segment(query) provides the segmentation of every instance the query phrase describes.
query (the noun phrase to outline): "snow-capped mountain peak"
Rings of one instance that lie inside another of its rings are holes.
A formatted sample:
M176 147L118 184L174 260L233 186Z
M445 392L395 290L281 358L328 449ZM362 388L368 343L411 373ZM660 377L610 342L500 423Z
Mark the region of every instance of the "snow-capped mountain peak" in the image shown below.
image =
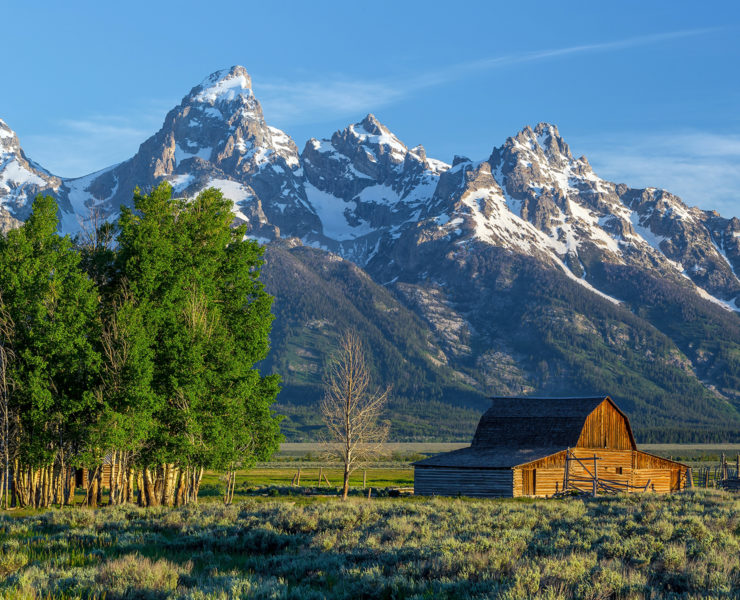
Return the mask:
M357 143L371 147L377 148L388 153L394 162L403 162L408 152L408 148L387 128L380 123L373 114L368 114L363 120L358 123L350 125L348 129L349 134L356 139Z
M0 140L12 139L16 138L15 132L0 118Z
M262 239L291 236L338 253L362 265L390 255L395 245L411 248L431 240L459 249L485 244L536 256L590 286L596 284L593 266L599 262L652 270L686 284L686 277L721 301L740 300L740 223L685 206L680 199L660 189L637 190L599 178L584 157L575 158L555 125L544 122L526 127L493 150L488 160L476 161L456 156L452 165L430 158L422 145L410 147L372 113L323 139L309 139L301 155L290 135L267 123L245 67L236 66L211 74L193 89L168 113L160 130L145 142L131 159L82 178L62 181L44 171L24 156L14 132L0 120L0 202L12 216L24 219L34 194L50 189L59 198L64 230L75 234L79 222L92 208L111 218L131 199L134 186L146 189L168 180L178 195L190 196L207 187L217 187L235 202L235 218L249 224L251 234Z
M251 79L244 66L234 66L229 69L215 72L208 77L198 86L191 91L192 101L212 104L223 101L229 102L239 98L253 98Z
M11 223L8 216L18 220L24 220L29 213L33 198L39 193L57 190L61 183L60 179L52 175L28 159L24 153L16 134L4 121L0 120L0 208L8 213L0 224L0 230L4 228L6 224Z
M557 126L548 123L542 122L537 124L533 130L530 130L537 144L548 157L561 157L572 160L573 156L568 145L561 136L558 130Z

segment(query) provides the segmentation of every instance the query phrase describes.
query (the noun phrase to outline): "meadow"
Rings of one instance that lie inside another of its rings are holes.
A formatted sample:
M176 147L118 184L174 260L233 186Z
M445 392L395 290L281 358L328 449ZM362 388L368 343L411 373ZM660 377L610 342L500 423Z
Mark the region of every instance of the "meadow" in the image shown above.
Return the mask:
M638 495L580 500L485 500L426 498L353 498L346 502L330 497L250 498L228 507L214 502L174 509L143 509L130 506L56 510L22 516L0 515L0 598L187 598L194 599L269 598L273 599L366 598L636 599L679 598L740 598L740 497L705 490L665 496Z

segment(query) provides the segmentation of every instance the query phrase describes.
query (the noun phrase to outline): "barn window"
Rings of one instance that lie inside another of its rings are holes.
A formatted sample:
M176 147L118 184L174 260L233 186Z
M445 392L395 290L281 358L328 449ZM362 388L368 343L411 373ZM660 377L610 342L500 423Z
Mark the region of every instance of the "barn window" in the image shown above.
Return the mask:
M619 474L623 474L623 467L616 467L616 473Z

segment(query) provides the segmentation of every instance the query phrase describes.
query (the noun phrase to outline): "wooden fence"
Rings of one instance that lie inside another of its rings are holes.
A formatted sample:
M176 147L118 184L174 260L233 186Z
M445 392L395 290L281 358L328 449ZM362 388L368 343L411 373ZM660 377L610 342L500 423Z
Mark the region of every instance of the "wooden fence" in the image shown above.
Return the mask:
M724 453L721 456L720 465L700 467L692 471L691 483L692 487L703 488L717 488L735 491L740 491L740 454L738 454L733 465L728 461Z

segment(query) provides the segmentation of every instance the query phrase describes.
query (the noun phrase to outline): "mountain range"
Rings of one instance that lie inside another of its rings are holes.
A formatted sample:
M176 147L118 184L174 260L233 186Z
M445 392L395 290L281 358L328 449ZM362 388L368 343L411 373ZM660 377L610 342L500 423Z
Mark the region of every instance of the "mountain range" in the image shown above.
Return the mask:
M75 236L93 219L114 219L138 186L144 190L167 180L179 196L187 197L214 186L234 201L235 222L248 224L249 234L266 245L263 280L276 299L271 354L262 368L280 372L285 382L276 409L287 416L283 429L290 440L312 439L321 424L316 412L324 364L344 328L358 329L367 345L368 360L378 383L394 386L390 414L395 439L466 439L491 395L611 395L629 415L642 441L737 440L740 434L740 220L686 205L678 196L657 188L638 189L600 179L583 156L576 158L554 124L527 126L479 161L456 155L451 164L429 157L421 144L410 148L372 114L324 138L310 139L301 152L288 134L267 124L246 70L239 66L210 75L166 115L162 128L143 143L132 159L74 180L54 175L26 156L15 133L0 119L0 229L6 230L26 220L36 193L54 194L60 206L60 230Z

